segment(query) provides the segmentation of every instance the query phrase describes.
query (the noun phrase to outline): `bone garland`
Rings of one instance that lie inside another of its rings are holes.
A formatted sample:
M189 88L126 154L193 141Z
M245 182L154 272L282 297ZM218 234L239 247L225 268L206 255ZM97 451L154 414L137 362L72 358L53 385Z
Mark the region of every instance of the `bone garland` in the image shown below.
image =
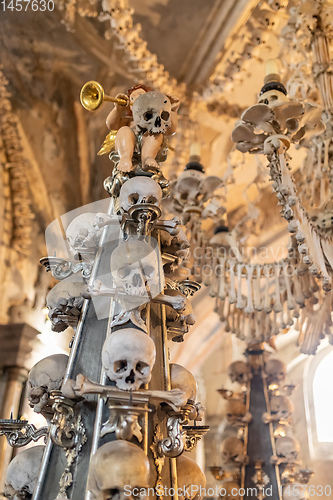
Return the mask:
M238 263L240 264L237 264L237 278L238 282L237 291L237 301L236 306L238 309L242 309L245 307L244 302L242 295L242 264Z
M332 344L332 327L333 325L331 317L331 313L333 305L333 298L332 291L323 296L325 297L320 296L320 308L314 308L312 304L307 304L305 309L302 310L299 318L297 328L300 332L298 343L299 343L301 352L305 354L315 354L318 347L323 336L327 335Z
M117 40L116 49L124 51L127 70L132 73L137 80L140 73L144 80L151 83L154 87L163 89L165 92L170 93L177 87L177 95L184 95L186 90L186 84L178 85L176 79L171 79L169 74L165 69L163 65L158 63L157 56L147 49L147 42L142 39L140 35L142 25L133 23L133 16L134 10L130 8L127 0L103 0L101 4L102 10L99 16L99 5L97 1L90 2L86 0L78 2L74 2L71 0L57 0L56 3L60 11L63 11L63 21L69 31L74 31L75 27L75 14L77 13L83 17L96 17L100 23L108 22L110 27L105 33L105 38L110 39L113 35Z
M255 265L257 266L254 266L255 272L255 278L252 285L253 287L253 296L254 306L255 310L260 311L262 310L262 302L260 292L261 294L260 281L260 275L261 269L259 265Z
M0 133L2 140L6 162L5 166L9 174L9 179L12 202L12 223L11 246L17 252L24 255L28 253L31 242L31 231L33 215L31 208L31 201L27 185L25 172L29 165L28 161L24 156L24 151L21 142L18 119L13 113L10 99L11 95L7 89L8 81L0 70Z
M309 220L308 215L301 206L298 197L296 197L296 192L294 182L289 172L288 175L287 173L288 179L292 184L293 193L297 200L293 207L291 217L296 219L296 220L299 225L300 231L309 247L303 246L299 249L302 251L308 252L311 258L305 259L306 263L311 264L311 272L323 278L323 285L326 290L330 289L330 284L332 279L329 273L331 268L326 266L323 252L328 251L328 255L331 256L328 250L329 246L324 244L325 250L323 248L322 241L333 243L331 239L326 237L324 233L313 226L312 222ZM281 191L283 187L281 183L281 179L278 173L279 171L279 164L277 155L274 152L271 158L270 167L272 180L276 182L279 187L277 189ZM282 202L286 208L287 205L286 200L286 196L282 194ZM288 189L288 195L290 192Z
M261 1L246 14L247 21L239 30L234 32L233 40L223 53L222 58L217 64L213 73L209 80L208 84L203 90L201 96L208 104L215 99L219 101L234 84L235 80L239 80L243 78L242 69L246 69L250 64L251 58L256 58L260 56L259 52L267 40L274 25L274 19L277 14L274 2L270 1L267 9L267 2ZM278 0L275 4L284 4L283 0Z
M247 292L248 298L247 305L245 309L245 313L251 313L254 311L252 295L252 291L253 287L252 288L253 279L253 275L254 267L250 265L246 266L247 276Z

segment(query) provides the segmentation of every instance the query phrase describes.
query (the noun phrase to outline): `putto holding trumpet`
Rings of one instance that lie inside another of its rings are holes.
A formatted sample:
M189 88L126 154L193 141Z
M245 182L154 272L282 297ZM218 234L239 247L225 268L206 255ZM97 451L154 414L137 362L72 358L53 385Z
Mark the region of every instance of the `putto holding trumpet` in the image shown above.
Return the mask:
M178 99L153 90L153 89L143 84L137 84L128 90L127 95L120 93L114 98L105 95L102 87L96 82L89 82L81 89L81 102L83 106L91 111L98 108L104 100L115 102L114 108L107 117L106 123L110 131L104 142L99 154L105 154L111 152L110 158L114 161L117 172L128 173L137 167L146 171L159 169L159 162L166 160L167 141L164 137L171 137L176 131L178 120L177 114L180 103Z

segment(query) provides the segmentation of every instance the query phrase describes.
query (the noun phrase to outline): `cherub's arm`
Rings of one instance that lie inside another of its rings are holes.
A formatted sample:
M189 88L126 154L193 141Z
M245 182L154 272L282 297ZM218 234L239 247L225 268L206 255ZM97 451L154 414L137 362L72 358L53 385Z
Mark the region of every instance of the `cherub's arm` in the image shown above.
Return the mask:
M128 115L128 117L124 116L129 106L123 106L119 104L115 104L114 108L112 110L107 117L106 122L107 127L111 130L119 130L123 125L128 125L131 119ZM119 93L115 98L122 99L128 101L127 95Z
M171 117L171 126L170 126L165 134L167 136L172 136L176 131L178 123L178 110L180 105L180 101L178 99L171 96L168 96L171 102L171 110L172 108Z

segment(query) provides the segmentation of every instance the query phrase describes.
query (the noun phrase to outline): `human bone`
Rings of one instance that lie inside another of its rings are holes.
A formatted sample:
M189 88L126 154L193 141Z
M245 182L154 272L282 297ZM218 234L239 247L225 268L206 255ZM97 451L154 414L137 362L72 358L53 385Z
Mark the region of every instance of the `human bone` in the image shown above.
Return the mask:
M70 222L66 230L66 237L72 252L75 255L83 249L92 249L97 248L101 234L102 230L96 224L96 213L85 213L78 216Z
M198 464L193 460L186 456L182 455L176 458L177 478L178 487L183 494L179 495L179 500L198 500L202 498L203 492L206 486L206 479L204 474ZM199 494L201 489L201 495Z
M184 309L179 313L169 306L166 306L166 311L167 327L173 326L171 327L179 326L179 328L184 327L187 325L193 325L195 322L195 318L193 314L193 310L190 302L186 297L186 304ZM175 296L179 294L178 290L168 289L164 293L170 296Z
M278 383L283 382L286 376L286 364L280 360L276 359L270 359L266 361L265 366L265 373L267 377L267 380L268 384L269 384L273 382Z
M8 466L5 481L5 487L4 489L5 497L11 500L27 500L31 498L36 485L40 469L45 446L39 445L23 450L22 452L15 456Z
M228 368L228 374L230 378L232 383L236 382L240 384L245 384L250 380L251 376L251 371L249 366L245 362L241 361L236 361L232 363L231 363Z
M137 204L149 203L160 207L162 199L162 191L158 183L149 177L143 176L137 176L127 180L121 187L119 199L119 205L124 212L128 212L130 207Z
M251 414L247 413L245 404L238 400L232 399L233 400L228 400L226 406L226 416L228 423L233 424L241 423L242 422L249 421L250 418L251 420Z
M143 450L138 446L132 443L122 440L117 440L102 445L95 453L91 459L88 478L88 489L92 495L92 500L104 500L112 497L122 500L126 499L125 488L144 488L148 487L149 475L150 470L149 465L149 461Z
M240 487L236 482L230 481L224 481L219 485L220 497L223 500L241 500L241 496L238 493L240 489Z
M138 390L143 384L147 384L151 378L151 372L155 362L156 352L154 341L146 334L139 329L131 328L125 328L117 331L110 334L103 345L102 354L102 363L107 375L111 381L115 381L118 388L124 390Z
M132 108L133 118L134 123L138 132L144 132L146 131L150 134L165 134L172 123L171 120L171 103L168 97L164 94L155 91L151 91L140 95L135 101Z
M276 439L276 453L279 458L283 458L287 462L293 462L297 460L300 449L300 445L297 439L292 436L281 436Z
M55 354L44 358L35 364L28 375L27 386L27 397L29 402L29 406L35 410L33 411L39 414L47 403L50 396L50 392L54 390L60 390L65 374L68 361L68 356L64 354Z
M242 441L238 438L231 436L229 436L222 441L220 450L221 452L222 465L231 464L238 464L244 462L244 445Z
M170 254L175 256L175 262L164 264L164 271L168 274L174 271L183 261L187 259L190 253L190 244L184 231L181 227L178 234L174 236L168 234L164 231L161 232L161 247L162 253Z
M80 273L77 273L62 280L53 287L47 295L46 299L46 303L48 310L48 315L52 325L52 330L56 332L63 332L72 322L76 323L81 312L84 300L81 294L86 284L83 279Z
M270 412L274 420L281 420L279 419L285 420L289 418L294 410L294 407L291 401L287 397L283 396L275 396L275 395L271 397L270 404Z
M159 272L159 252L158 248L154 249L151 245L141 240L135 239L131 239L122 243L112 252L111 256L110 267L115 289L119 292L127 295L121 298L122 306L129 310L149 302L154 297L158 295L163 289L163 279Z
M170 377L171 389L179 388L186 393L187 400L195 401L196 399L197 387L195 379L191 372L184 367L180 365L175 363L170 363Z

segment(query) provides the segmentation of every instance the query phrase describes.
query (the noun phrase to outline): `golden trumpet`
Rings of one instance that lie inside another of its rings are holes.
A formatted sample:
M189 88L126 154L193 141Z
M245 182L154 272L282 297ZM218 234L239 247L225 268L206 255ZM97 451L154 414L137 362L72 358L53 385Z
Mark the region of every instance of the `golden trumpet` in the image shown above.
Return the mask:
M82 88L80 94L80 101L83 107L89 111L93 111L99 108L104 101L113 102L125 107L128 103L125 99L119 99L106 95L103 88L101 84L95 81L88 81Z

